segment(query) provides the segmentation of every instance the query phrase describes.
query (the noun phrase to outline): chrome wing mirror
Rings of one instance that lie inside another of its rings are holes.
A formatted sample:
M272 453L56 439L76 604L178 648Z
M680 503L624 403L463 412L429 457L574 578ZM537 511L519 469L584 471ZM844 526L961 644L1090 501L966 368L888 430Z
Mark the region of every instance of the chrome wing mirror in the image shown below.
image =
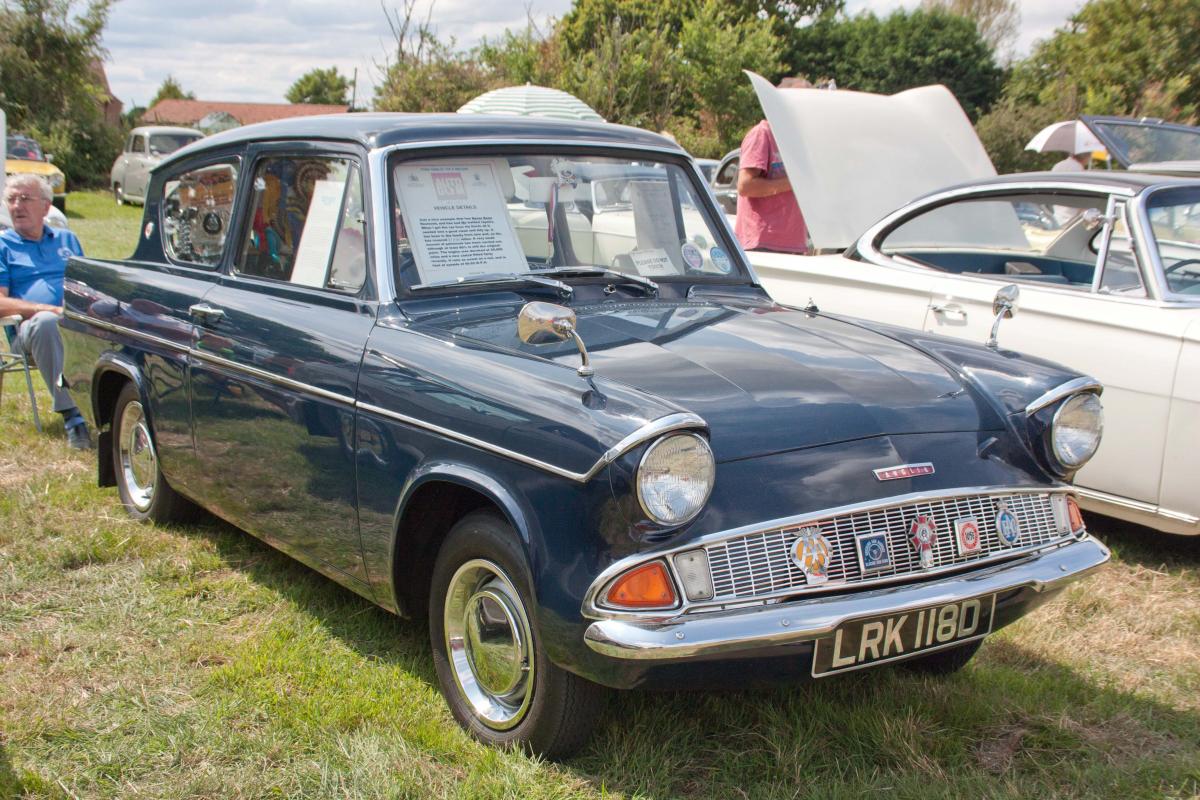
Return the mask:
M998 290L994 298L992 310L995 316L990 335L986 343L987 347L994 349L998 348L998 332L1000 324L1003 319L1011 317L1015 314L1019 297L1019 288L1014 284L1008 284Z
M589 377L594 374L594 370L590 365L586 347L576 331L576 314L569 308L548 302L530 302L522 307L517 320L518 337L525 343L533 345L540 345L572 339L580 352L582 362L576 373L583 377Z

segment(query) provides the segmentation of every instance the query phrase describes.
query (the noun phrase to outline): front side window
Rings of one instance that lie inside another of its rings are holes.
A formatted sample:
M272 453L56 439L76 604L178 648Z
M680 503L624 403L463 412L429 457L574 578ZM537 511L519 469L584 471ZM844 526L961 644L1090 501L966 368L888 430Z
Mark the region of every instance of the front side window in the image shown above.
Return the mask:
M397 161L392 167L396 248L401 281L410 288L443 285L489 275L563 274L585 270L608 270L655 281L749 279L736 259L726 250L685 170L676 164L592 155L538 153L491 157L469 156L433 160Z
M138 134L133 136L131 150L136 153L144 154L146 150L146 136Z
M1157 191L1149 198L1146 206L1155 245L1162 263L1168 291L1178 294L1200 295L1200 190L1190 187L1178 187Z
M219 163L189 170L168 178L164 183L161 213L164 244L167 255L173 260L209 267L218 266L224 253L235 195L238 168L236 163Z
M900 256L933 269L960 274L1086 289L1092 287L1097 257L1095 224L1086 213L1090 208L1103 213L1106 197L1027 193L1000 197L968 198L949 202L905 220L882 237L878 248L887 255Z
M236 266L240 274L283 281L298 285L356 293L364 284L366 273L366 236L361 175L356 162L347 158L300 156L287 156L261 158L255 167L249 215Z

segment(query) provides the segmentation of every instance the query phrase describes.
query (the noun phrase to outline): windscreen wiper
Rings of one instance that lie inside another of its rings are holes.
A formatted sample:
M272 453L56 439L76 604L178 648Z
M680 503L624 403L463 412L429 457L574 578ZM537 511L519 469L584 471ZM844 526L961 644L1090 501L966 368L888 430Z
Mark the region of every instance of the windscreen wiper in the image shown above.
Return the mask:
M657 296L660 288L657 283L647 278L613 269L600 267L578 266L562 266L544 270L538 270L538 275L581 276L599 276L616 278L620 282L626 282L640 286L646 290L647 294Z
M522 273L486 273L464 277L460 277L413 285L412 290L419 290L463 286L517 284L532 284L552 288L559 292L563 299L569 299L573 293L573 287L561 281L539 275Z

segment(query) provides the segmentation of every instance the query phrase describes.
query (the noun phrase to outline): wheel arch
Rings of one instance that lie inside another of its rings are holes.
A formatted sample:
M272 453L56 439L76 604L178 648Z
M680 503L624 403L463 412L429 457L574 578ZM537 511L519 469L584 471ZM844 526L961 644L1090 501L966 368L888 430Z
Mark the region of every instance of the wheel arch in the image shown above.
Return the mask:
M116 478L112 455L113 437L111 423L118 396L126 383L133 383L142 397L144 406L148 409L145 380L136 364L116 354L109 353L102 357L93 372L91 400L93 418L98 436L97 452L98 466L98 486L116 486Z
M485 509L492 509L512 526L528 559L535 535L533 517L515 493L492 476L470 466L457 463L438 462L424 465L416 470L405 485L397 504L390 555L391 598L400 612L414 616L423 612L428 598L433 565L441 545L454 524L470 513Z

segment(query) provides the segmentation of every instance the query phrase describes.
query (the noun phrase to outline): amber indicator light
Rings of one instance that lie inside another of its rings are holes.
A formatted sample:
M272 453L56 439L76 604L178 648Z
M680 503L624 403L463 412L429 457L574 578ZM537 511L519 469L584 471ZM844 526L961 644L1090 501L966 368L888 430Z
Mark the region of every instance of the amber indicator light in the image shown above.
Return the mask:
M1068 498L1067 503L1070 527L1072 532L1078 532L1084 530L1085 526L1081 511L1075 498Z
M664 565L657 561L639 567L624 574L615 580L606 595L607 604L629 608L657 608L673 606L676 602L676 595L670 578Z

